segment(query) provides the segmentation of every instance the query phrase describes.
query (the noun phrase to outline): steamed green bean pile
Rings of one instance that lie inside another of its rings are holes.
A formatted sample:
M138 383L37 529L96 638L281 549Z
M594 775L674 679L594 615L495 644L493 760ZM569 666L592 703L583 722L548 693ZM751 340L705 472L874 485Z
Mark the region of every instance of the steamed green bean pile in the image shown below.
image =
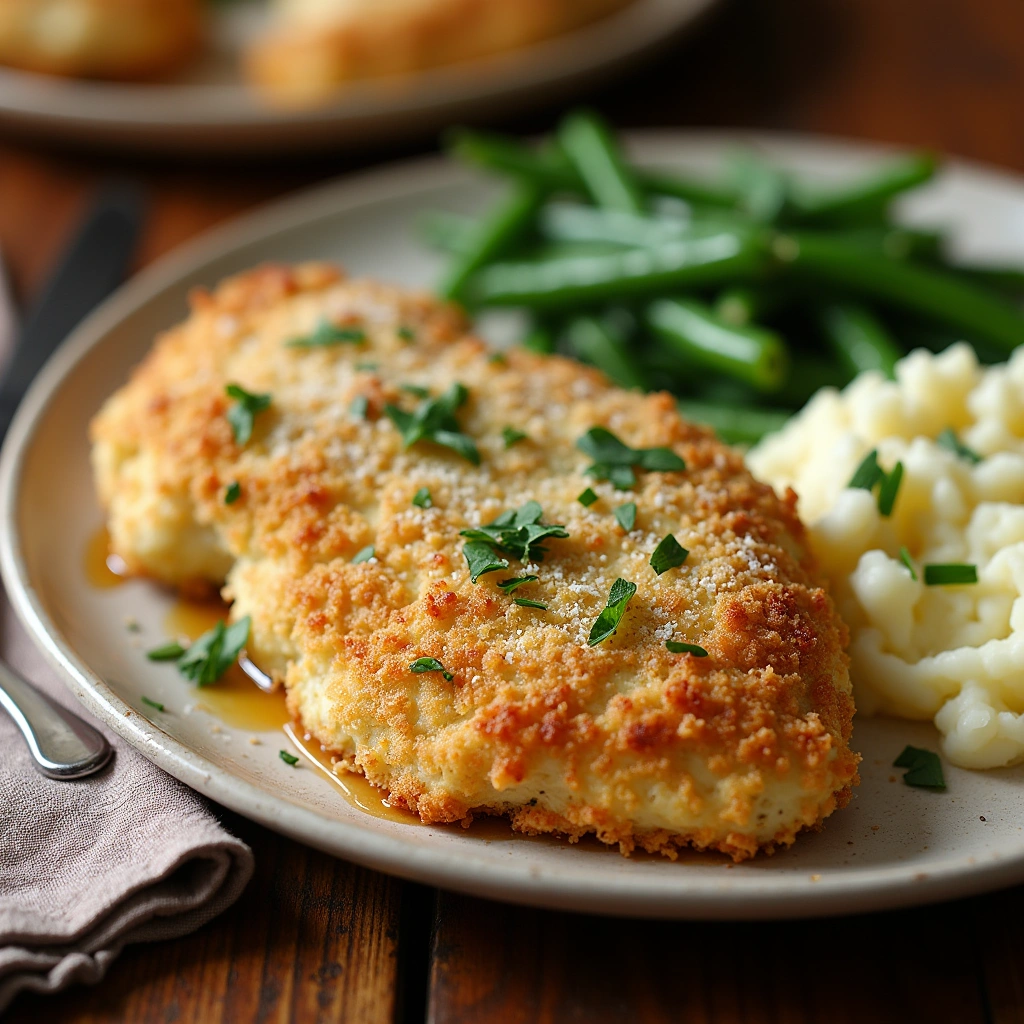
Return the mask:
M940 350L956 339L971 342L984 361L1002 361L1024 338L1024 270L957 266L946 257L942 233L902 227L891 216L893 200L934 176L937 163L926 153L898 158L842 188L811 187L747 152L732 153L714 181L633 165L603 121L587 111L567 115L551 138L536 147L502 136L463 131L452 136L453 155L504 180L503 197L479 219L437 211L424 217L421 227L427 242L449 254L440 292L474 312L496 307L520 308L532 318L525 344L542 352L560 351L597 366L623 387L671 390L691 419L712 425L725 440L748 443L777 428L822 385L842 386L866 369L892 376L895 362L914 346Z

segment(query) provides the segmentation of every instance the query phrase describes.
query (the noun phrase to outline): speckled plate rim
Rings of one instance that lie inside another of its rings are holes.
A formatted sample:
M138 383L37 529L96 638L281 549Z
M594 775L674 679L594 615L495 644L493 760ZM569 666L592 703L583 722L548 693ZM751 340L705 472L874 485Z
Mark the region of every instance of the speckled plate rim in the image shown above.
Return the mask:
M207 233L153 264L116 292L72 333L43 369L18 410L0 457L0 570L14 609L36 644L88 710L159 767L216 802L309 845L400 877L496 899L579 911L636 916L704 919L767 919L870 911L970 895L1024 881L1024 839L1012 856L997 856L979 864L973 857L950 857L923 877L914 878L907 864L865 869L854 879L839 872L808 884L807 879L745 871L743 864L717 881L672 876L669 882L634 884L627 875L614 882L581 862L571 879L539 875L527 862L507 864L500 872L479 867L447 852L413 847L368 825L344 823L272 795L216 766L139 715L79 656L49 615L22 556L18 517L19 484L27 452L56 392L83 359L124 318L206 266L244 246L315 221L328 211L337 213L455 181L465 173L439 157L407 162L322 186L285 199ZM884 156L893 148L818 138L757 133L675 132L636 134L629 145L652 162L665 161L687 141L727 146L746 143ZM955 161L957 169L986 176L1024 191L1024 181L1004 173Z

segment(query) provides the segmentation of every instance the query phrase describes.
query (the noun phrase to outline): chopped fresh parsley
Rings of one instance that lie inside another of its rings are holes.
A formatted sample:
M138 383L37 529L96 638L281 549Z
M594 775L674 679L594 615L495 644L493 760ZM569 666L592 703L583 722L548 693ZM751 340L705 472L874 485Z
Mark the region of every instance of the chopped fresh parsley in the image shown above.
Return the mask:
M880 485L877 502L879 512L882 516L887 517L891 516L904 471L903 463L898 461L892 471L884 477Z
M476 583L479 577L488 573L507 569L509 564L507 559L498 557L490 545L479 541L468 541L463 548L463 553L466 559L472 583Z
M428 388L422 386L411 384L403 384L400 389L414 396L423 399L429 398L430 392Z
M658 576L671 569L682 565L687 559L689 552L678 543L672 534L668 534L659 543L652 554L650 560L650 565Z
M450 681L454 678L453 674L445 669L443 665L438 659L430 657L420 657L410 664L411 671L415 673L422 673L436 671L441 672L443 677L446 681Z
M230 505L236 502L241 495L241 487L239 481L234 481L226 487L224 498L224 504Z
M505 426L502 431L505 448L507 449L519 442L528 438L528 434L509 426Z
M633 449L627 446L610 431L602 427L593 427L576 442L577 448L592 459L594 463L585 471L599 480L609 479L619 490L631 489L636 483L635 468L656 471L685 471L685 461L666 446L647 449Z
M539 576L527 574L523 576L510 578L497 583L498 587L507 594L512 594L515 590L524 585L538 580Z
M537 542L547 538L565 538L569 535L562 524L545 524L541 522L542 508L538 502L531 500L516 510L507 510L491 523L480 527L460 531L461 535L472 541L488 545L498 552L512 556L525 563L533 560L542 561L547 549Z
M239 385L232 383L225 386L225 393L236 401L229 407L226 414L237 445L244 446L250 440L256 415L270 406L272 397L269 393L251 393Z
M977 568L974 564L948 563L944 564L927 564L923 566L924 584L929 585L953 585L974 584L978 583Z
M848 488L872 491L878 486L877 504L879 513L886 518L891 515L903 476L904 468L902 462L897 462L891 473L886 473L879 465L877 459L877 450L873 449L864 458L858 466L848 484Z
M350 404L350 411L355 418L366 419L368 408L368 398L364 395L357 395L352 400Z
M331 347L343 344L363 345L366 340L365 332L359 328L348 326L339 326L326 319L322 319L311 334L293 339L286 342L286 347L295 348L308 348Z
M588 642L589 646L596 646L613 634L616 630L623 616L630 601L637 591L636 584L618 577L611 586L607 604L595 621L590 632Z
M635 502L629 502L618 506L612 511L618 523L626 533L632 531L635 525L637 513L637 506Z
M951 428L946 428L938 435L936 442L939 446L972 463L976 464L981 462L983 457L972 449L962 443Z
M461 383L453 383L441 396L425 400L412 414L391 404L385 405L385 412L402 435L404 447L409 447L421 440L428 440L451 449L475 465L480 463L479 453L472 439L461 432L455 416L456 411L467 399L468 391Z
M224 622L218 622L213 628L202 635L185 651L177 659L179 672L200 687L214 683L234 664L249 638L251 618L247 616L227 627Z
M415 340L416 336L414 329L408 326L404 325L398 327L395 334L402 340L406 342L412 342Z
M164 704L153 700L143 695L141 698L142 703L153 708L159 712L163 712L166 710Z
M425 487L420 487L411 500L412 505L422 508L427 509L432 507L432 498L429 489Z
M708 653L704 648L696 644L678 641L668 640L664 643L666 648L670 653L688 653L698 657L707 657Z
M151 650L147 652L146 656L149 660L158 662L165 661L176 661L184 654L186 649L182 647L179 643L172 641Z
M588 487L577 496L577 501L585 507L589 507L599 500L597 495L592 488Z
M514 603L520 606L544 610L548 610L548 605L542 602L532 600L520 597L513 598Z
M508 363L507 356L502 352L492 352L488 357L488 363L495 365L504 365Z
M362 361L355 364L355 370L365 372L375 372L379 367L379 363L372 361Z
M296 756L282 749L279 752L280 759L290 766L294 766L298 764L299 758Z
M903 777L904 783L910 786L938 790L946 789L941 762L937 754L929 750L908 745L894 762L894 767L908 768Z
M847 488L862 489L870 491L885 477L885 473L878 464L877 457L877 450L872 449L864 458L858 466L848 484Z
M351 564L358 564L369 561L375 557L375 546L371 544L361 549L352 558Z
M899 555L900 559L910 572L911 577L915 582L919 579L908 549L904 546L900 548Z

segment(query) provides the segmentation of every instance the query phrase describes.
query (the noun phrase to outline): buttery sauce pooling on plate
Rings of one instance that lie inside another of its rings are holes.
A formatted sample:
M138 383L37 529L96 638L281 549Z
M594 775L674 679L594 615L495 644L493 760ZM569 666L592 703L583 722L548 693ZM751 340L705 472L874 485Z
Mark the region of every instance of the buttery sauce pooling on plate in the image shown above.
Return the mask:
M248 672L237 662L214 684L194 690L196 707L234 728L254 732L283 731L304 760L331 780L350 804L375 817L403 824L420 824L419 818L411 812L389 806L384 794L360 775L350 772L335 773L330 755L315 742L303 739L303 732L291 720L286 707L283 686L267 693L254 679L262 676L257 666L249 661ZM192 641L228 617L229 606L218 600L201 601L178 599L164 619L164 630L168 638ZM90 584L99 589L110 589L126 582L123 564L110 551L110 537L105 527L96 531L87 543L83 561L85 574Z
M92 586L102 589L109 589L120 585L126 581L123 564L119 557L110 552L110 539L106 527L101 527L89 538L84 555L84 569L86 577Z
M419 818L409 811L389 806L381 790L373 786L361 775L349 771L335 772L331 760L331 755L322 749L315 740L305 740L301 728L289 721L283 729L292 743L303 756L305 760L328 777L342 792L348 802L364 812L379 818L404 824L421 824Z
M389 807L383 793L354 772L334 773L330 754L322 750L317 742L304 740L302 730L292 722L286 708L283 686L269 693L260 688L237 662L216 683L197 690L197 708L206 711L230 726L249 731L271 731L281 729L306 761L323 773L336 785L348 802L362 811L379 818L404 824L420 824L418 817L407 811ZM219 601L190 601L179 599L165 618L164 627L168 637L194 640L228 616L228 606ZM259 673L258 668L250 662L252 672Z
M215 716L229 726L248 731L271 731L281 729L289 720L283 687L270 693L260 690L236 662L215 684L194 689L197 708ZM179 599L163 620L167 637L193 641L227 617L228 607L220 601L191 601Z

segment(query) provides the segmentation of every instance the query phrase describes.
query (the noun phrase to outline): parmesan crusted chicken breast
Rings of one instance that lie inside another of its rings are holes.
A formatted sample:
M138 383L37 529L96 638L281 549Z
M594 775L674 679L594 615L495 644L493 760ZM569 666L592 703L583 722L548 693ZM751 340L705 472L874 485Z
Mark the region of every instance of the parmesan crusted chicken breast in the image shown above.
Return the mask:
M93 422L95 472L115 551L133 571L180 587L223 586L235 619L252 616L249 656L286 685L290 710L316 739L426 822L468 822L475 813L507 814L518 831L583 836L669 854L684 845L719 850L740 859L791 841L848 801L859 758L849 748L852 712L843 626L814 572L791 491L783 499L748 475L740 455L679 416L669 395L625 392L576 362L514 350L498 356L467 334L459 311L420 294L355 279L318 264L259 268L192 297L192 316L165 336Z

